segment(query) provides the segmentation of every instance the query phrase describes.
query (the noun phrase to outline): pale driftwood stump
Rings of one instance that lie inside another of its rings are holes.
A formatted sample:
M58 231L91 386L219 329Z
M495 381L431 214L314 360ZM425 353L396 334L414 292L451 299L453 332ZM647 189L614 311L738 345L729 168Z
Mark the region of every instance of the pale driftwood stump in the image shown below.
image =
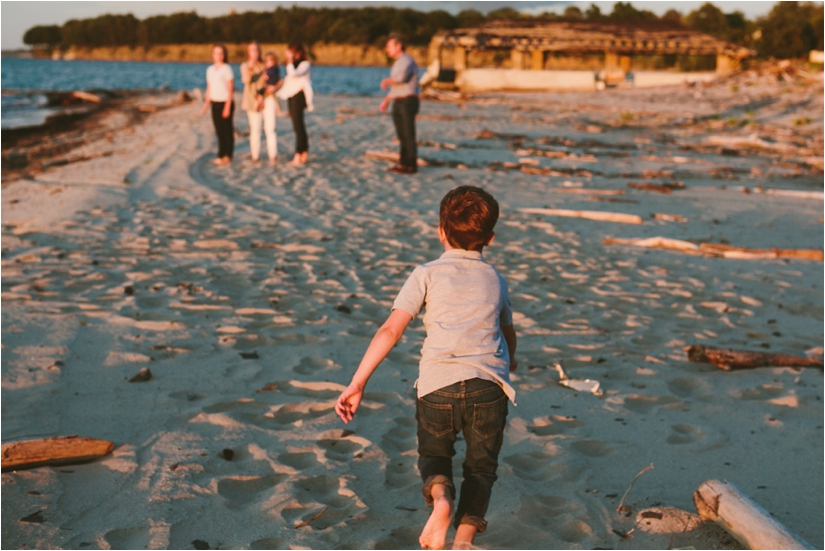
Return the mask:
M823 359L808 357L796 356L784 354L775 354L751 351L742 351L716 348L695 344L684 348L690 362L709 363L724 370L746 369L771 366L776 367L815 367L823 369Z
M113 442L86 437L68 436L43 439L29 440L2 444L2 471L25 469L48 465L62 465L88 462L105 456L112 452L114 446Z
M708 480L702 484L694 494L693 498L697 511L702 519L712 521L718 524L738 541L750 549L768 549L783 550L814 549L809 544L794 534L770 516L768 512L739 491L733 484L716 480Z

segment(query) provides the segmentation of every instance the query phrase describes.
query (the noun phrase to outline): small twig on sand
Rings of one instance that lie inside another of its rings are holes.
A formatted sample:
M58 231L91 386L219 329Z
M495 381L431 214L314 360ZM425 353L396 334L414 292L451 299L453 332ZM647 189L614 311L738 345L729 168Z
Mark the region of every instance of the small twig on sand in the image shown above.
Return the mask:
M652 464L645 468L640 472L638 473L623 496L616 510L617 513L621 513L625 511L624 502L626 498L632 489L635 483L642 475L651 470L654 469L654 465Z
M312 522L321 518L326 511L330 507L326 506L318 513L309 519L298 524L293 527L295 529L301 528L308 525Z

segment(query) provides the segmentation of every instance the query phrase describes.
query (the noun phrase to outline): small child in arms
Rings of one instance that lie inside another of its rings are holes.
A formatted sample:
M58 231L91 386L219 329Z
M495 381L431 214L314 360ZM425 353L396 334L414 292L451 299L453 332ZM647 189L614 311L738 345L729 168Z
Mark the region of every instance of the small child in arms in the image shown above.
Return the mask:
M484 520L496 474L508 409L508 400L514 400L515 392L509 381L509 372L516 370L516 339L506 281L482 256L483 247L492 243L499 212L498 202L488 193L478 187L462 186L448 192L441 202L438 233L445 250L439 259L417 267L399 292L389 317L373 338L350 384L337 400L335 411L346 424L352 420L362 400L365 386L373 372L400 339L411 320L425 307L423 321L426 331L419 368L417 408L419 465L425 501L434 508L418 540L423 549L443 549L452 516L456 529L453 549L469 549L476 534L485 531L487 524ZM459 503L454 507L456 492L453 482L452 461L457 434L462 431L467 444Z
M278 64L278 56L273 52L267 52L264 57L265 65L266 68L265 73L266 85L257 91L258 112L263 109L264 97L274 93L280 87L279 84L281 80ZM279 111L278 106L276 101L276 111Z

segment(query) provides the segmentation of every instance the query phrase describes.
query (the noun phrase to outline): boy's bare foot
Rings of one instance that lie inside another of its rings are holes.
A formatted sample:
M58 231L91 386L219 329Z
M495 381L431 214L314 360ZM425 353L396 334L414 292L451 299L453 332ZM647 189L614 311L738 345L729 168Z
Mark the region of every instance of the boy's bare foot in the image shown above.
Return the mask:
M277 159L269 159L269 161L268 161L270 166L276 166L278 163Z
M225 165L230 163L231 161L229 157L222 157L212 160L212 163L216 165Z
M300 154L296 153L294 157L288 164L290 166L295 166L293 167L301 166L305 164L302 154Z
M422 549L443 549L445 543L447 530L449 528L452 515L452 502L447 495L444 495L434 500L433 510L420 536L419 541Z
M477 529L475 526L467 524L460 524L457 529L455 538L452 549L456 550L469 549L473 549L472 545L476 534L477 534Z

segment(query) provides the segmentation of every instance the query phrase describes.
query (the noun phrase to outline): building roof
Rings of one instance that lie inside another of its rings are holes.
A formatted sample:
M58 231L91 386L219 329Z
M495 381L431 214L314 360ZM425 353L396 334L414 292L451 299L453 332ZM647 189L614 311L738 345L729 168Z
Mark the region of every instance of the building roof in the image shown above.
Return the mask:
M442 36L442 46L449 47L459 46L472 50L503 49L529 51L553 51L569 53L603 53L607 51L625 55L640 54L714 55L723 54L736 58L755 57L756 52L707 34L664 22L629 23L610 21L526 21L512 20L491 22L476 28L466 28L449 31Z

